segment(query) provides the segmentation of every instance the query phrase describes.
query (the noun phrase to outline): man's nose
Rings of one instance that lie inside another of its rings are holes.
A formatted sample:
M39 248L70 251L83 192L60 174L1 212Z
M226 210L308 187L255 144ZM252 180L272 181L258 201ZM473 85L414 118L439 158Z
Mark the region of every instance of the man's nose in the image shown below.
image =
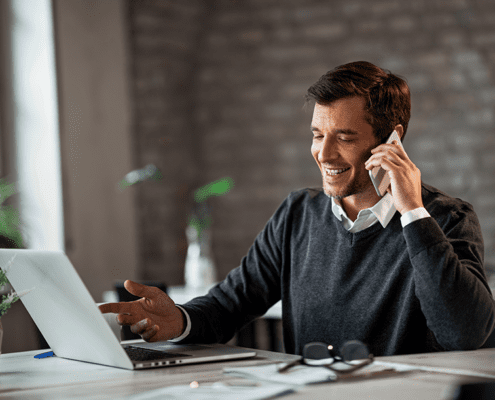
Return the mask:
M320 151L318 157L320 163L327 163L337 159L338 157L338 150L334 139L328 134L324 139L321 144Z

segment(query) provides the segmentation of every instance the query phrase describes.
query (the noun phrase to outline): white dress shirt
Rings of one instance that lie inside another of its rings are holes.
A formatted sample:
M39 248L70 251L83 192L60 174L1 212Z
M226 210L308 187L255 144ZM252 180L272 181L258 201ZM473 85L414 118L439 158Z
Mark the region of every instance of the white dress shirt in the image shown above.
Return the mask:
M393 203L393 199L390 193L386 193L384 197L373 206L366 209L360 210L356 219L354 222L350 220L342 207L332 197L332 213L341 221L343 225L349 232L354 233L361 231L373 225L378 222L380 222L384 229L391 220L394 215L397 211ZM431 215L422 207L410 211L401 216L401 224L403 228L410 223L419 219L428 217Z

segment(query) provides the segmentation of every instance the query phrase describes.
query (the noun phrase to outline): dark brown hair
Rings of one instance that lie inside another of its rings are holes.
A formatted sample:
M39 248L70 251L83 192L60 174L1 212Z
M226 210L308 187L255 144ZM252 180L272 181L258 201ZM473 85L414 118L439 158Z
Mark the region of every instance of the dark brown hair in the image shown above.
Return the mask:
M368 115L367 119L380 143L384 143L397 124L401 124L404 129L403 140L407 130L411 109L410 93L409 88L404 79L372 64L364 61L360 61L339 66L323 75L319 80L308 89L306 96L307 102L312 100L321 105L328 105L337 100L350 97L359 96L365 99L365 109Z

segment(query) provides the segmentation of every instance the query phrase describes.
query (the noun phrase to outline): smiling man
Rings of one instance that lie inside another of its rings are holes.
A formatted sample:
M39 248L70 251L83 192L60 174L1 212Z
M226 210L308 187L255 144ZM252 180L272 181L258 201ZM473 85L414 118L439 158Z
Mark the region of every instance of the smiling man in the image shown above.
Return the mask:
M365 118L365 102L363 98L357 97L351 97L339 100L327 105L315 104L312 124L313 140L312 153L323 175L323 189L327 195L340 200L352 195L357 194L371 193L369 176L364 164L371 155L371 150L377 146L378 142L371 126ZM376 194L368 200L373 202L377 201Z
M324 75L308 89L307 100L315 102L311 129L313 137L311 151L322 175L322 188L297 190L289 195L269 221L237 268L206 295L179 306L158 289L126 281L127 290L143 298L135 302L101 305L102 312L119 312L118 320L149 341L168 340L202 343L226 342L245 324L264 313L278 300L282 300L284 344L286 352L301 354L305 343L323 342L339 348L348 340L359 340L367 344L373 355L389 355L478 348L486 341L495 324L495 304L486 280L483 264L483 242L479 223L471 205L423 183L418 169L397 143L385 144L393 130L404 140L410 116L410 93L404 80L367 62L357 62L338 67ZM383 198L377 194L367 172L375 167L382 167L390 177L391 184Z

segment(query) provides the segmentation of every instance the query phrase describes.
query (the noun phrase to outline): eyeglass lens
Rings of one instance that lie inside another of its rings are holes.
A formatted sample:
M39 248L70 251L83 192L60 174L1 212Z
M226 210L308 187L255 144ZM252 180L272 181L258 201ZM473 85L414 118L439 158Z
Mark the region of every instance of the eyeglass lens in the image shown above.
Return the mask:
M303 357L306 359L318 360L322 359L326 359L331 357L328 347L329 346L324 343L319 342L310 343L305 345L303 349Z
M352 340L345 343L342 348L340 352L343 360L346 361L364 359L368 358L370 354L368 349L366 345L361 342L356 340Z
M347 361L369 358L370 353L366 345L358 340L346 341L340 350L340 353L342 360ZM333 350L332 352L333 347L321 342L314 342L305 345L303 349L303 357L306 359L319 360L334 357Z

